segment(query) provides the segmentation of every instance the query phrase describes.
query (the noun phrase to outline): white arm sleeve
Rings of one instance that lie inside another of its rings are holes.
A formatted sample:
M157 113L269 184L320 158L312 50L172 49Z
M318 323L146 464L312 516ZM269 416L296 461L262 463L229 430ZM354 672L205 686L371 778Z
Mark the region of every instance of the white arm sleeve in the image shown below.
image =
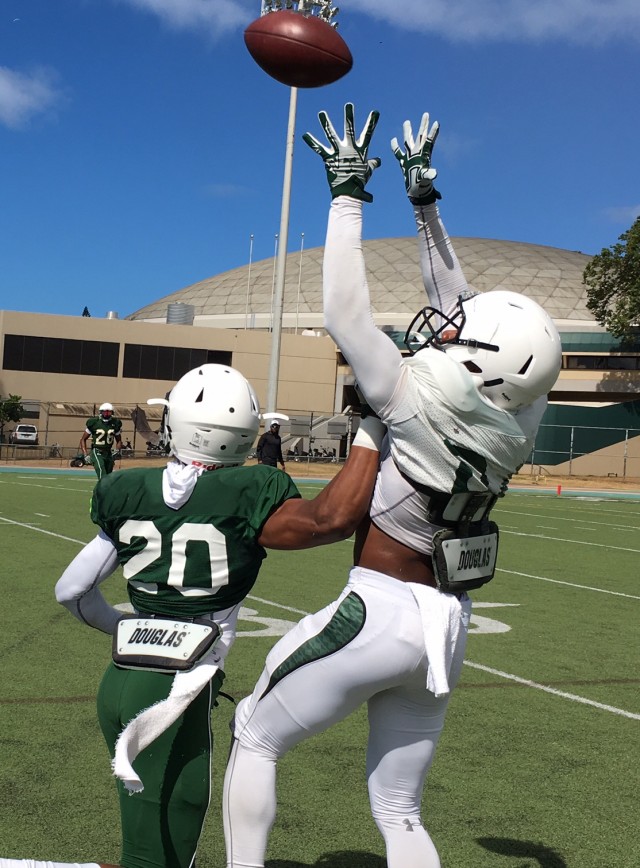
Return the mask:
M122 614L107 603L97 586L115 571L118 565L116 548L112 541L101 531L98 535L86 545L68 566L55 586L55 594L57 601L63 605L81 622L111 635Z
M469 291L469 287L440 216L438 206L434 203L426 206L414 206L414 214L417 228L420 262L424 286L428 299L428 304L448 315L452 313L459 295Z
M372 316L362 248L362 202L345 196L340 196L333 200L330 208L323 266L323 298L325 327L351 366L359 386L372 408L378 413L390 400L401 372L402 355L391 339L376 327Z

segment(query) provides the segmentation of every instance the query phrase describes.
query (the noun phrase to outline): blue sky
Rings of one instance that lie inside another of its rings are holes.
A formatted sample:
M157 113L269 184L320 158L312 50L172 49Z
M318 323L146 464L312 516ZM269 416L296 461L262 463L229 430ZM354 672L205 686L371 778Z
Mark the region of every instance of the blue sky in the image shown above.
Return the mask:
M251 234L254 261L272 256L279 228L289 91L258 69L245 48L242 31L260 12L260 0L0 0L0 309L79 315L86 304L94 317L115 309L122 317L161 297L210 276L248 263ZM317 112L324 108L339 125L345 101L354 101L358 125L373 107L382 113L371 151L384 161L368 186L375 197L365 214L366 238L406 236L413 232L412 217L389 143L409 117L416 127L423 110L441 122L435 156L443 217L450 234L523 241L594 253L614 243L640 213L640 2L631 0L341 0L338 21L355 60L352 73L327 88L299 90L288 250L322 246L329 200L322 163L300 139L307 129L319 135Z

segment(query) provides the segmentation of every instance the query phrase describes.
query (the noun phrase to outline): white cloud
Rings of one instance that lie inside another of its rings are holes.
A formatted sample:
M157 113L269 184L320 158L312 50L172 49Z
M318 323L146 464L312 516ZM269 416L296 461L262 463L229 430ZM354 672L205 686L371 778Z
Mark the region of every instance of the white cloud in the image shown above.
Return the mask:
M32 118L49 110L59 104L63 97L62 92L55 85L56 76L52 71L44 69L37 69L30 73L23 73L4 67L0 67L0 123L12 129L17 129L26 126Z
M206 32L214 38L249 22L259 14L260 7L256 0L117 0L140 10L154 14L168 26L175 29Z
M251 193L250 188L244 186L231 183L212 183L203 188L206 195L215 198L228 199L241 198Z
M611 222L629 225L633 223L640 215L640 204L637 205L610 207L605 210L605 213L607 217Z
M580 44L597 44L620 39L640 40L640 3L636 0L480 0L404 0L394 3L384 0L350 0L343 8L343 17L352 12L358 12L412 33L434 33L455 42L535 42L555 40ZM171 28L204 32L216 38L247 24L260 13L260 0L113 0L155 15Z
M465 137L454 132L446 132L440 134L438 138L437 149L437 153L442 155L449 165L458 165L465 160L468 155L473 153L480 148L482 142L480 138L474 136L470 137Z
M636 0L481 0L405 0L401 3L390 3L386 0L349 0L349 9L363 13L413 32L435 33L453 41L484 42L494 41L527 42L558 40L580 44L598 44L622 38L640 40L640 3Z

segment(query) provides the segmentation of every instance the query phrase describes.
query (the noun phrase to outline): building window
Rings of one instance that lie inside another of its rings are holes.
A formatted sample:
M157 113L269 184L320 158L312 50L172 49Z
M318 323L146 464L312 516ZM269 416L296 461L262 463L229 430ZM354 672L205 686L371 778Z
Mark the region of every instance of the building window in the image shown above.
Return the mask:
M563 368L571 370L596 370L609 371L636 370L640 369L640 356L588 355L565 355L563 362Z
M117 377L119 356L119 344L111 342L91 341L7 334L4 341L3 368L10 370Z
M152 379L176 381L190 370L203 364L212 363L231 365L232 361L232 352L211 350L197 348L169 347L148 345L126 344L124 351L123 377L135 379Z

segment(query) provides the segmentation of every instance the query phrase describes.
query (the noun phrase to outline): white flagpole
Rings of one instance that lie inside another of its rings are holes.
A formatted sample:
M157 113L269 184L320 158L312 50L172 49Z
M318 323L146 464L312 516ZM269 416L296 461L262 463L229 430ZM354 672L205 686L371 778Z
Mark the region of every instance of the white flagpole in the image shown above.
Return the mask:
M299 263L298 286L296 308L295 334L298 334L299 314L299 308L301 288L302 263L303 261L304 237L304 232L301 233L300 258Z
M245 314L245 330L248 330L248 324L250 301L251 272L254 235L250 235L249 258L246 299Z

